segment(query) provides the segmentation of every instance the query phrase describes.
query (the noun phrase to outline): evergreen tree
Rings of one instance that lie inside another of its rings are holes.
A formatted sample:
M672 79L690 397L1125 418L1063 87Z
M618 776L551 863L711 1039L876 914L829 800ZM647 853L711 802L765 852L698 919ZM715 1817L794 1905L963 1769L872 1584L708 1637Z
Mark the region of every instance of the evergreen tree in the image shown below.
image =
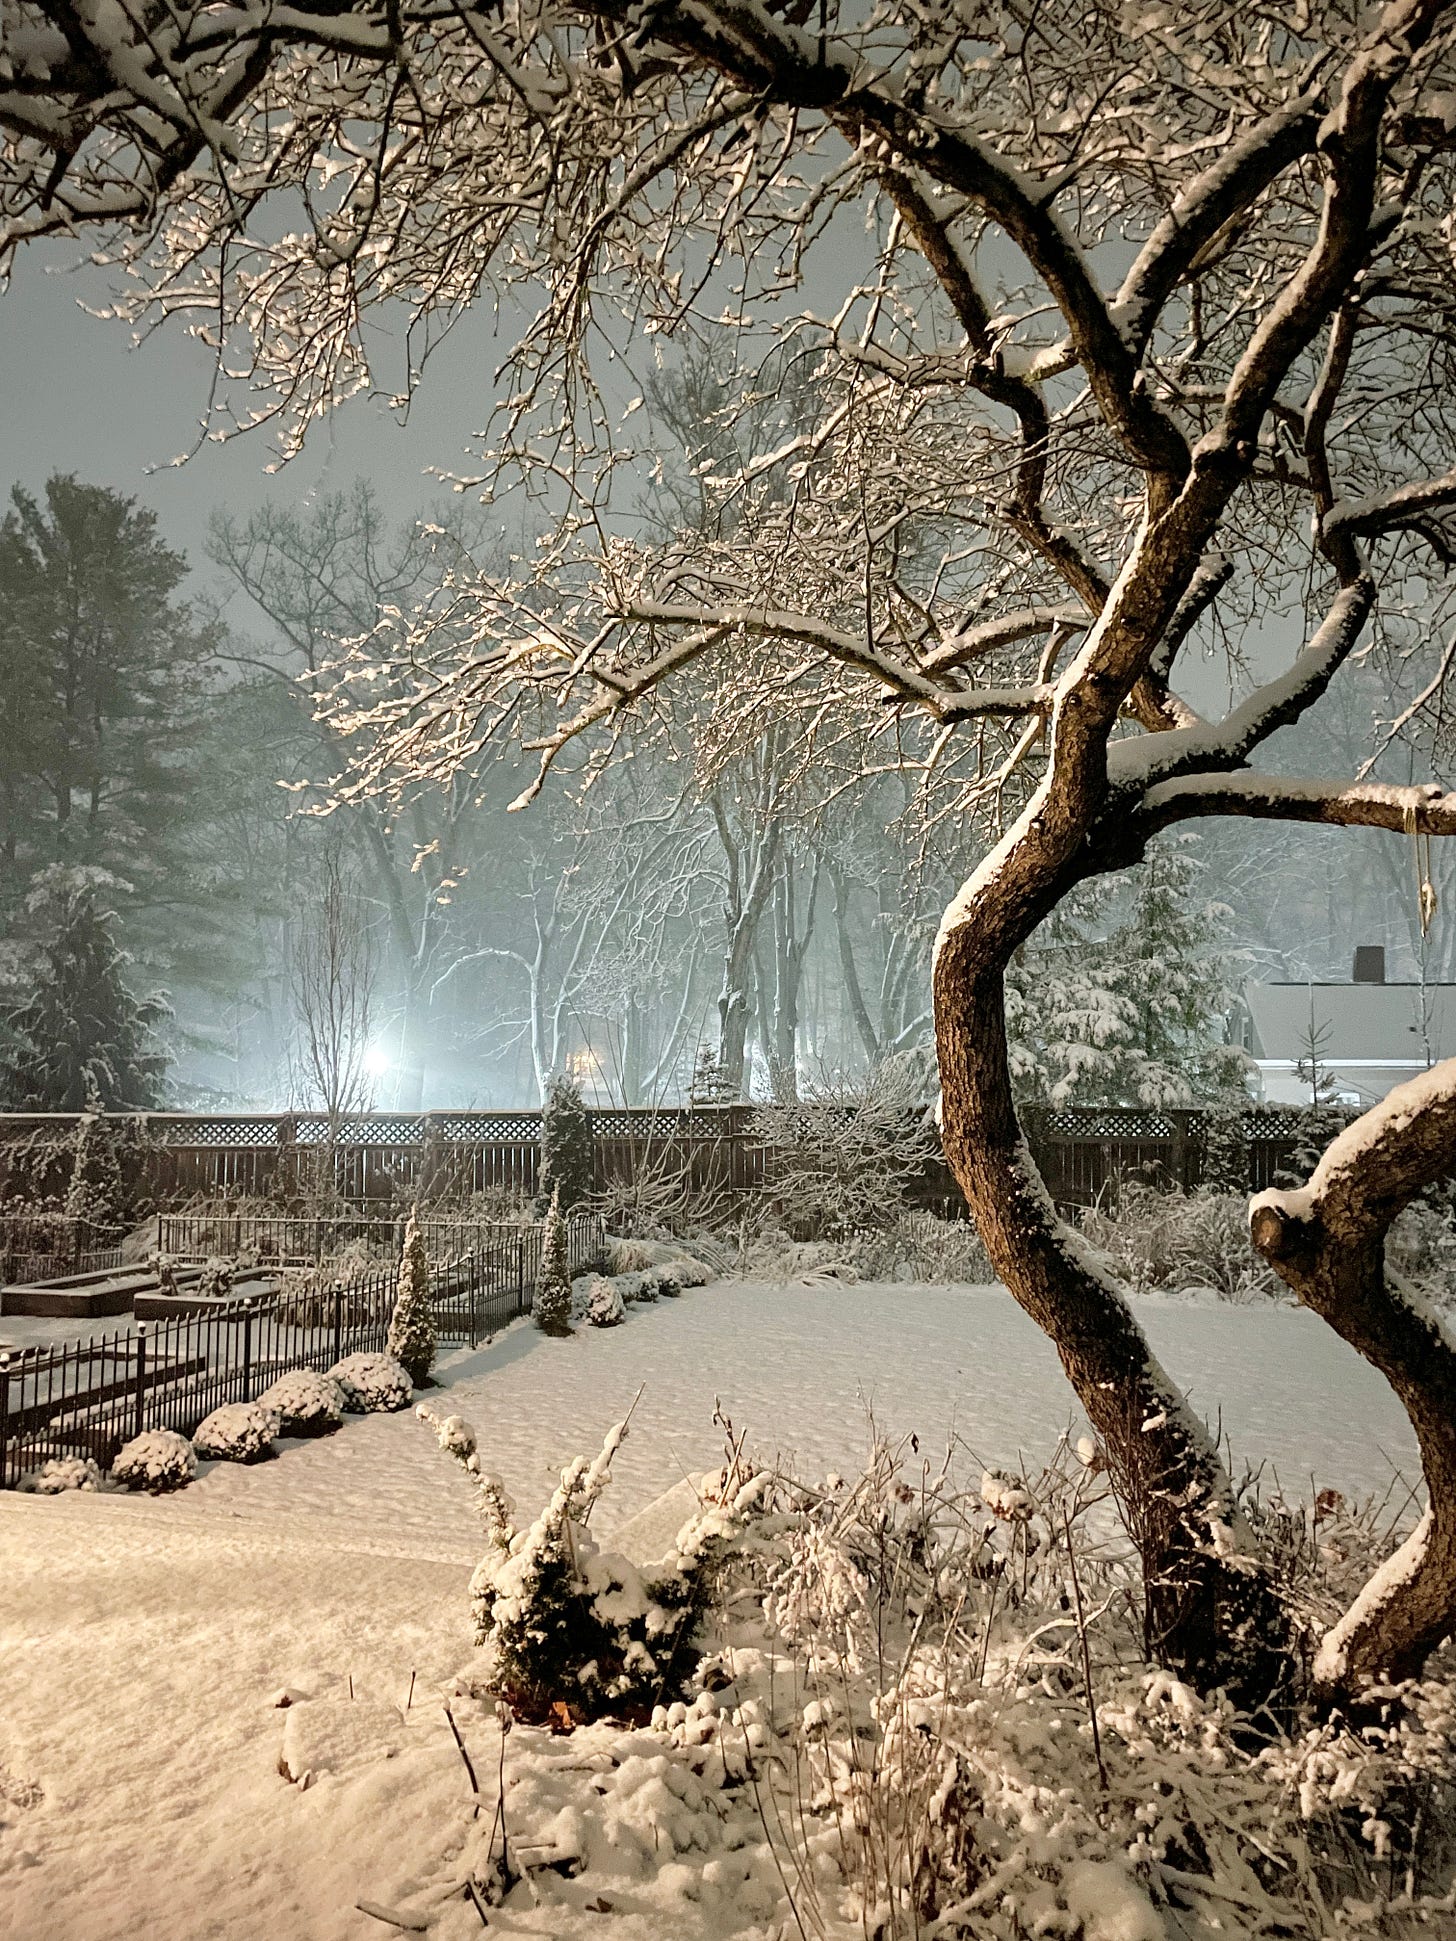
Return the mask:
M396 1300L391 1319L385 1351L405 1367L416 1387L424 1386L435 1358L437 1341L435 1318L429 1290L429 1266L424 1240L417 1223L417 1209L412 1209L407 1222L401 1257Z
M199 754L216 691L210 667L221 633L178 599L188 561L158 538L155 515L120 493L55 474L39 500L17 487L0 526L0 723L6 754L0 769L0 905L15 933L25 928L22 908L32 879L55 865L106 869L133 887L127 934L145 946L147 958L208 971L224 935L204 920L210 887L198 862L199 833L216 813L217 781Z
M4 1042L0 1046L0 1100L10 1110L77 1112L89 1110L92 1097L103 1110L141 1109L157 1105L168 1058L156 1045L154 1029L168 1012L159 998L137 999L122 978L129 959L114 938L112 913L98 900L116 882L98 870L55 869L43 873L28 906L46 932L28 976L29 995L15 997L3 1008Z
M557 1194L553 1193L552 1201L544 1222L542 1253L532 1311L537 1327L549 1335L560 1337L572 1333L570 1316L572 1303L567 1227Z
M1224 1041L1226 1015L1235 993L1237 958L1220 940L1228 909L1196 897L1198 865L1180 843L1150 848L1147 861L1121 885L1095 881L1067 902L1013 963L1007 977L1007 1016L1013 1078L1023 1097L1060 1104L1180 1107L1201 1103L1242 1104L1244 1056Z
M1236 1103L1211 1111L1206 1121L1202 1174L1202 1185L1208 1190L1224 1194L1248 1195L1250 1188L1249 1142L1244 1127L1244 1108Z
M72 1172L65 1201L65 1214L74 1221L85 1222L97 1233L112 1233L125 1224L126 1208L121 1162L114 1131L104 1117L100 1099L94 1087L88 1092L85 1112L76 1129Z
M541 1116L537 1204L542 1209L558 1201L562 1212L569 1213L593 1191L594 1143L590 1115L575 1084L563 1074L550 1079Z

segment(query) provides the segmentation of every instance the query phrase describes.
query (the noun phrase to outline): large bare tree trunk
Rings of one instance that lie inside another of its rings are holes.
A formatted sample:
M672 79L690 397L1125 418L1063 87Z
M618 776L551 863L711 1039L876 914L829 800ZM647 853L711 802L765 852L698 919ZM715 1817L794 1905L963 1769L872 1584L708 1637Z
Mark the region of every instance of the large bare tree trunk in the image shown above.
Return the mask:
M1372 1682L1417 1676L1428 1654L1456 1629L1456 1342L1442 1320L1402 1286L1385 1262L1386 1235L1395 1218L1425 1186L1456 1169L1456 1063L1453 1058L1401 1086L1334 1140L1303 1190L1262 1194L1250 1204L1253 1243L1298 1296L1386 1377L1408 1413L1420 1450L1429 1503L1415 1530L1372 1579L1322 1643L1315 1664L1315 1688L1328 1701L1349 1697Z
M999 1275L1025 1311L1050 1338L1101 1444L1143 1564L1147 1650L1202 1688L1223 1685L1243 1703L1264 1704L1285 1680L1289 1667L1290 1625L1267 1574L1255 1557L1213 1442L1155 1358L1120 1289L1095 1266L1087 1249L1059 1219L1023 1138L1014 1108L1006 1052L1003 965L988 960L974 926L963 922L944 931L935 965L934 986L945 1152Z

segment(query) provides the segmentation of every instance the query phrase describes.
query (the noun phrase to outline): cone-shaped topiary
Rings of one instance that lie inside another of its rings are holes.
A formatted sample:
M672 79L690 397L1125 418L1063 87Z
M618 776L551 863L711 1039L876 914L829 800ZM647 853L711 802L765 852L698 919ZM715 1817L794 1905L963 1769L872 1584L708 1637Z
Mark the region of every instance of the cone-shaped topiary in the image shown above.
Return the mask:
M593 1190L594 1146L590 1116L575 1083L560 1074L549 1081L540 1124L540 1151L537 1198L538 1211L546 1209L557 1196L561 1210L569 1214Z
M548 1335L565 1336L572 1332L570 1317L572 1300L566 1221L562 1213L558 1195L554 1193L544 1224L542 1253L532 1310L537 1326Z
M429 1293L429 1266L423 1237L417 1225L417 1209L412 1209L407 1222L400 1264L397 1296L388 1334L386 1352L406 1368L414 1385L423 1386L435 1359L437 1338L435 1319Z

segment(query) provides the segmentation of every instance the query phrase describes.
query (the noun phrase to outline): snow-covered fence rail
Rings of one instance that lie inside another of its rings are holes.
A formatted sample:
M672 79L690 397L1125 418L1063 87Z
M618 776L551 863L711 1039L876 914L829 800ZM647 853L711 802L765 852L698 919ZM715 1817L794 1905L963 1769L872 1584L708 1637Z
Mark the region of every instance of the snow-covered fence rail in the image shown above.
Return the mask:
M331 1187L341 1199L363 1208L415 1198L439 1202L497 1189L535 1194L539 1156L539 1112L439 1112L416 1114L361 1114L337 1123L330 1148L328 1120L320 1115L125 1114L133 1135L120 1142L136 1197L166 1207L197 1197L282 1197L317 1183L321 1152L331 1154ZM1202 1183L1209 1114L1197 1109L1028 1107L1025 1116L1028 1139L1056 1200L1081 1205L1112 1195L1123 1178L1146 1178L1186 1191ZM751 1106L652 1109L593 1108L596 1185L654 1177L700 1194L752 1190L772 1180L773 1156L757 1135ZM34 1174L38 1165L56 1167L77 1122L71 1115L0 1115L0 1192L34 1198L55 1188ZM1301 1112L1252 1109L1242 1118L1248 1191L1264 1190L1301 1140ZM927 1151L924 1178L913 1198L952 1213L961 1206L959 1191L938 1153ZM312 1258L317 1251L311 1241L279 1257Z
M51 1457L85 1454L107 1468L124 1442L148 1428L167 1427L188 1435L221 1403L256 1399L280 1374L299 1367L325 1370L347 1353L384 1350L396 1293L396 1268L389 1262L323 1286L310 1276L302 1287L283 1283L269 1295L206 1302L174 1317L78 1342L0 1353L0 1487L10 1487ZM530 1309L540 1258L543 1230L535 1227L496 1237L464 1256L432 1264L431 1287L440 1338L472 1343ZM582 1216L569 1221L568 1244L573 1272L588 1265L603 1244L600 1221Z
M173 1206L195 1195L280 1196L325 1184L349 1203L420 1198L431 1201L499 1190L534 1195L539 1161L540 1112L439 1111L414 1114L359 1113L330 1124L323 1114L117 1114L130 1135L121 1141L121 1162L136 1196ZM729 1106L658 1109L593 1109L597 1185L637 1179L645 1167L679 1176L692 1191L738 1190L758 1183L761 1162L749 1136L750 1107ZM0 1189L34 1199L64 1191L77 1115L0 1115Z

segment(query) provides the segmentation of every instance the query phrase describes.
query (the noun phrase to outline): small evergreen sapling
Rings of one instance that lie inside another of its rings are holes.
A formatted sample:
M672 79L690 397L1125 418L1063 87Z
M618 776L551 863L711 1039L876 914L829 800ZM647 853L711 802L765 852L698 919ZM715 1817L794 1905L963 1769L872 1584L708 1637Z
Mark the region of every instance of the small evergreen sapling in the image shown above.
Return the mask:
M386 1352L406 1368L414 1385L424 1386L435 1358L437 1341L435 1318L429 1292L429 1266L424 1240L417 1223L416 1210L412 1210L408 1218L400 1264L397 1297L389 1328Z
M544 1223L542 1253L532 1311L538 1328L549 1335L560 1337L572 1333L570 1317L572 1304L567 1228L557 1195L553 1194L552 1201Z
M77 1123L72 1170L64 1208L69 1220L87 1224L95 1233L110 1234L124 1224L125 1203L121 1166L111 1129L106 1121L98 1093L93 1085L88 1087L85 1115Z
M594 1141L590 1117L577 1086L568 1078L560 1074L550 1080L541 1116L537 1208L544 1209L557 1199L563 1212L569 1213L592 1192L594 1169Z

